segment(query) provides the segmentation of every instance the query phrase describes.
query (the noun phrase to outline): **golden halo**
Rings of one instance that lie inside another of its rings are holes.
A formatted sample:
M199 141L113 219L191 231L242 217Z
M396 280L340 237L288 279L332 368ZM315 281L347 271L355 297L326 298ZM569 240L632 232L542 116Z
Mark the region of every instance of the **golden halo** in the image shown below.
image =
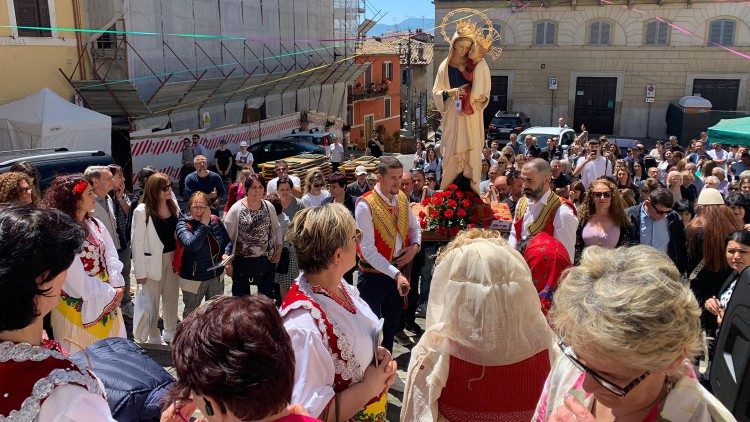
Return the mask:
M472 16L477 16L482 19L488 28L493 28L493 24L491 20L482 12L478 10L471 8L460 8L451 11L444 17L440 25L442 35L445 41L450 44L451 39L447 33L447 26L451 23L461 19L456 19L455 21L451 21L448 19L457 14L464 13L470 14L463 19L468 18Z

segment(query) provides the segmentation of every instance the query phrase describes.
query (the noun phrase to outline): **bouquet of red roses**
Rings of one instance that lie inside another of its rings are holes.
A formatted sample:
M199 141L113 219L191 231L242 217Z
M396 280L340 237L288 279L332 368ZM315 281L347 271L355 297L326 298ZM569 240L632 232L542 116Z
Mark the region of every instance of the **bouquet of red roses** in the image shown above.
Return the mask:
M491 207L487 204L472 190L467 191L459 190L455 184L450 184L446 190L435 192L434 196L423 200L422 205L428 207L426 212L421 210L419 217L421 227L442 236L448 235L453 236L457 235L461 230L479 227L488 228L492 222L493 214Z

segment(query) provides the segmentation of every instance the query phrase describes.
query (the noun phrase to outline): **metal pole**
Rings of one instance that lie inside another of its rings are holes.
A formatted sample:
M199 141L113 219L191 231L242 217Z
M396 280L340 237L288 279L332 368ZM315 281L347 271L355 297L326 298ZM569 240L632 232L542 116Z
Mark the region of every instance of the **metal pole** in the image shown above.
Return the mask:
M646 138L650 138L649 127L650 129L650 119L652 103L648 102L650 103L647 103L647 110L648 108L647 117L646 134Z
M413 121L413 113L412 92L413 76L411 70L411 51L412 37L411 30L408 31L409 37L407 47L407 66L408 82L407 86L408 90L407 97L407 119L408 128L414 130Z
M551 95L550 114L550 126L554 126L553 121L554 123L554 102L555 90L552 90L551 88Z

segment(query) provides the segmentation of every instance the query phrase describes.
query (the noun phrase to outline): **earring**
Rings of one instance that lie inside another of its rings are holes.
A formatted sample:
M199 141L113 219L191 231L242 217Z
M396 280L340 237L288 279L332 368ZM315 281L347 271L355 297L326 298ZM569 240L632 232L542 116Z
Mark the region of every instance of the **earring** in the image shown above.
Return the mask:
M204 402L206 410L206 415L209 416L214 416L215 413L213 408L211 404L208 400L204 398Z

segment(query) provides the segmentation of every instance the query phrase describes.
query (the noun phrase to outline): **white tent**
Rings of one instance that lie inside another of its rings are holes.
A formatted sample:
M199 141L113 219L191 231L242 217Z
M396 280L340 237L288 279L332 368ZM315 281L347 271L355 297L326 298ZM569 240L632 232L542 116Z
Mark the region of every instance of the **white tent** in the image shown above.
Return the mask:
M67 148L72 151L101 150L111 155L111 117L76 105L63 99L47 87L27 97L0 107L0 151L43 148Z

